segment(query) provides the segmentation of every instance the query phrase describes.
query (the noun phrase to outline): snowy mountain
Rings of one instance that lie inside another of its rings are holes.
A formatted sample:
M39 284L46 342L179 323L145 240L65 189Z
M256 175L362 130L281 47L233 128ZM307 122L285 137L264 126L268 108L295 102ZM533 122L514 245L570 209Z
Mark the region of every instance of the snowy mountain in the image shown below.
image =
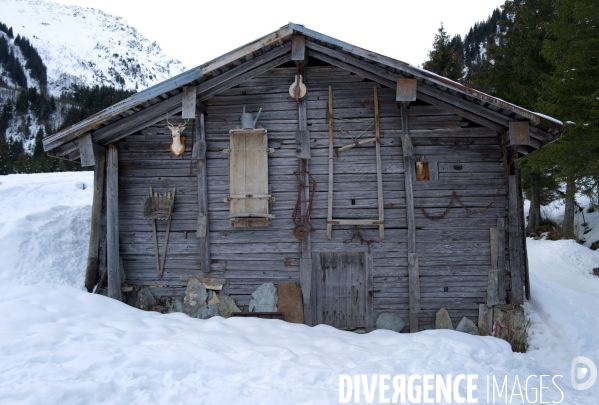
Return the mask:
M184 68L180 62L167 57L156 43L146 38L124 20L96 9L58 4L53 2L38 0L0 0L0 21L13 29L15 35L25 36L38 51L48 71L48 93L57 97L63 91L68 90L73 83L79 86L105 85L121 89L140 90L150 86L182 72Z

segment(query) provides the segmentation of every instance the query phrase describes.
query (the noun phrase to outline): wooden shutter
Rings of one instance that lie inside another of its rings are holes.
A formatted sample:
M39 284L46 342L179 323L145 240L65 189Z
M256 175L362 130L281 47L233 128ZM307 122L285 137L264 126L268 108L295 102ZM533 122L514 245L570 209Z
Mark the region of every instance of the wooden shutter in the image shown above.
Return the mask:
M269 213L269 205L271 198L268 191L268 146L267 131L263 129L257 130L230 130L229 186L230 215L228 217L232 227L269 226L269 220L275 217Z

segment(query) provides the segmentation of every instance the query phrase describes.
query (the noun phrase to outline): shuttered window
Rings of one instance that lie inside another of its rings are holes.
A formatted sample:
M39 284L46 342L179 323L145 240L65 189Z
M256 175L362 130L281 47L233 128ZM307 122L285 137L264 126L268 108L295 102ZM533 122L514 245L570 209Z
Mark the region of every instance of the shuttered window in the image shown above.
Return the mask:
M229 193L228 200L230 204L230 213L228 218L232 227L249 227L268 226L270 221L274 216L270 214L270 204L271 198L268 188L268 155L271 151L268 147L267 131L262 129L254 130L230 130L229 169Z

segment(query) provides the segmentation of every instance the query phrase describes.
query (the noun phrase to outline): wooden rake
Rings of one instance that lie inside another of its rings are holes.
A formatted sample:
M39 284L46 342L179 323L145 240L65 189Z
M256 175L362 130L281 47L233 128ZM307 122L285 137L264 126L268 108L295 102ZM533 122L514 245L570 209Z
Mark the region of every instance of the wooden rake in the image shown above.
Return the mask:
M161 194L153 192L152 188L150 188L150 194L144 198L143 207L143 211L144 219L151 219L153 228L153 236L158 278L161 278L163 273L170 230L172 214L176 192L176 188L173 188L172 193ZM159 256L157 236L157 229L156 220L168 220L161 261L159 260Z

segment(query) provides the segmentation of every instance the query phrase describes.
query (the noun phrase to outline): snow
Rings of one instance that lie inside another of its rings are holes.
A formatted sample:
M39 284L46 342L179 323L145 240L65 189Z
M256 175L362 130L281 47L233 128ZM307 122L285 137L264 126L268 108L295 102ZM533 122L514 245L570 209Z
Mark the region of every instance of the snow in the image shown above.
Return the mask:
M486 378L508 379L510 391L517 376L523 388L528 375L563 375L556 379L566 404L595 404L599 402L599 383L585 391L575 391L570 384L570 363L575 356L586 356L599 364L599 296L599 279L591 274L592 267L599 267L599 254L572 241L528 241L533 300L524 307L529 317L529 353L512 353L508 343L492 337L478 337L447 330L431 330L409 335L381 330L361 335L324 326L311 327L278 321L244 318L198 320L179 313L165 315L137 310L123 303L83 291L93 177L91 172L0 176L0 380L0 404L181 404L185 403L294 404L339 403L339 374L355 375L478 374L476 397L479 403L487 403ZM543 400L559 402L562 396L546 378ZM540 380L533 378L527 392L532 403ZM465 396L466 384L460 384L460 393ZM510 402L522 403L520 395ZM373 402L379 403L378 389ZM510 403L504 399L494 403Z
M2 0L0 21L13 28L14 36L18 35L25 36L38 51L48 69L48 91L57 98L63 90L69 90L71 84L91 86L96 85L106 85L133 90L140 90L163 81L182 72L184 68L180 62L167 57L156 43L146 38L123 19L92 8L64 5L44 0Z

